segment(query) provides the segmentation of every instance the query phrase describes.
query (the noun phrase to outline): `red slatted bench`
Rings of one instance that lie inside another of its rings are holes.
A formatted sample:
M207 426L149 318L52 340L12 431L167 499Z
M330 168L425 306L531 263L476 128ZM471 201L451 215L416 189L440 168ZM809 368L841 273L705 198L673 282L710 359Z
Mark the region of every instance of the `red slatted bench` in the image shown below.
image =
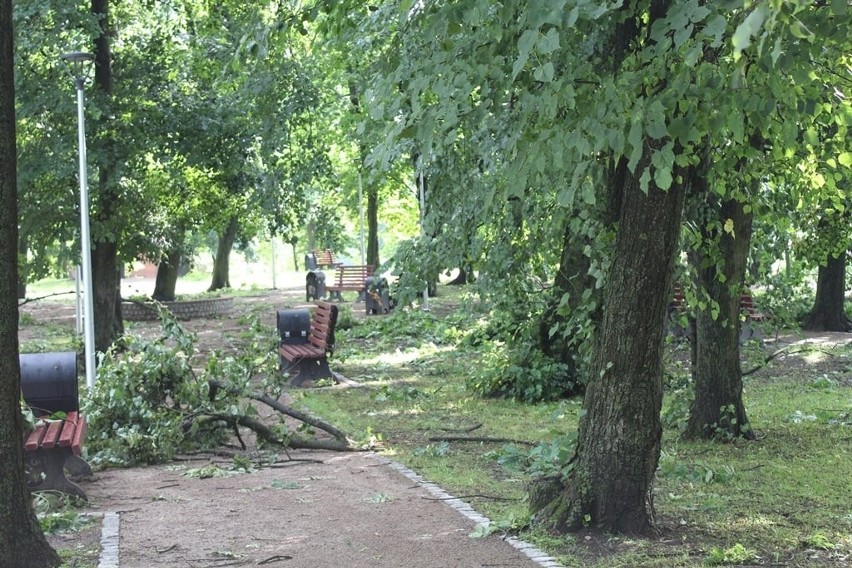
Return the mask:
M341 265L336 267L334 278L330 283L326 282L326 289L329 294L329 299L336 299L342 301L342 291L356 291L359 295L356 301L362 301L365 295L366 279L374 274L374 265Z
M314 256L318 268L333 268L342 264L337 259L333 251L329 249L323 249L319 250L310 251Z
M57 491L75 495L87 501L86 493L75 483L66 478L65 468L73 475L91 477L92 473L90 466L81 456L83 442L87 432L87 424L84 417L75 411L71 411L61 420L54 420L44 417L38 419L35 429L25 433L23 439L29 484L32 491Z
M290 385L301 386L307 382L325 378L333 378L327 359L333 353L334 343L334 329L337 321L338 307L331 303L320 300L314 309L310 324L307 344L283 344L279 346L279 359L282 372L291 373Z

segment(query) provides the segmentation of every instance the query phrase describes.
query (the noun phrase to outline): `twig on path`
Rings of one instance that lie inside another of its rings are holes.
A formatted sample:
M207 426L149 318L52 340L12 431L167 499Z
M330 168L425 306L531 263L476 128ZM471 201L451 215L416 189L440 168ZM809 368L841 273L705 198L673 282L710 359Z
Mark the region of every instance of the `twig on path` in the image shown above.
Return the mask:
M287 555L275 555L264 560L257 562L257 565L261 565L270 564L275 562L279 562L283 560L290 560L294 557Z
M177 543L172 545L164 549L161 549L155 548L155 552L159 554L163 554L167 552L171 551L177 548L178 547Z
M178 487L181 485L178 483L174 483L172 484L165 485L161 486L155 488L158 489L158 490L168 488L174 487Z
M476 437L454 436L437 436L428 438L428 441L433 442L476 442L499 443L515 443L530 446L536 446L533 442L508 438L492 437Z

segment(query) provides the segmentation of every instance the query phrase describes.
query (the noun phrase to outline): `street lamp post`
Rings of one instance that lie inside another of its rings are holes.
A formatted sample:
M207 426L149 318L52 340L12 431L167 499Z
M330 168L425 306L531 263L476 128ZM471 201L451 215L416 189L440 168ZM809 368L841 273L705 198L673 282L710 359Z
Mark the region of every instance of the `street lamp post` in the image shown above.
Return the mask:
M83 73L84 65L94 60L94 54L83 52L71 52L60 55L62 59L71 64L77 96L79 166L80 204L81 232L81 252L83 276L84 298L84 338L86 383L88 388L93 388L95 381L95 367L93 286L91 252L91 243L89 223L89 207L84 106L84 93L85 79Z

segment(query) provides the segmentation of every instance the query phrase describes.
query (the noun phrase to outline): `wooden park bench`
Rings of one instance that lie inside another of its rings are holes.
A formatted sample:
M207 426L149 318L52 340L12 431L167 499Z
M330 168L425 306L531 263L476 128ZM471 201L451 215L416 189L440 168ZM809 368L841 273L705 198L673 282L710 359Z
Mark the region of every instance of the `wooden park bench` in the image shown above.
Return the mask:
M66 469L75 477L92 477L92 471L88 463L81 457L83 444L87 431L87 424L85 419L77 410L66 413L63 419L55 419L48 415L38 418L34 429L24 434L23 441L29 486L32 491L56 491L77 496L84 500L88 500L84 491L75 483L69 480L64 473Z
M59 491L87 499L86 495L79 486L66 478L65 470L78 477L92 477L91 467L81 457L83 444L87 431L87 422L79 410L77 356L76 352L55 352L51 353L26 353L20 355L21 375L21 390L24 400L35 417L35 428L23 434L24 454L29 486L32 491Z
M334 268L342 264L336 257L333 251L329 249L312 250L311 253L314 257L317 268Z
M307 335L307 342L303 344L280 344L279 349L279 358L281 371L291 374L290 385L295 386L301 386L308 381L314 381L324 378L333 378L327 359L333 353L334 343L334 330L337 322L338 306L321 300L316 306L310 321L309 331Z
M374 274L374 265L341 265L336 267L334 277L332 281L325 284L325 288L329 295L329 299L335 299L342 301L342 292L347 291L355 291L359 294L356 301L362 301L365 295L366 279Z

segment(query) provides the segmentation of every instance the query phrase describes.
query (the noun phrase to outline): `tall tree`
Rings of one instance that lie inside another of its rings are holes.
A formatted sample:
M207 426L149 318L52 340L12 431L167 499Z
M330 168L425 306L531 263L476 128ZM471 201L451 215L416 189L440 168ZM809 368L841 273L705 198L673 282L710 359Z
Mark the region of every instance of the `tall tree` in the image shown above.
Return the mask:
M119 186L118 173L119 164L115 149L118 142L114 128L109 122L115 118L112 108L113 88L113 68L111 43L113 34L109 0L91 0L91 11L98 24L98 32L94 39L95 73L94 82L102 113L94 126L96 134L94 140L95 152L100 155L95 195L96 211L93 222L101 228L93 232L93 247L91 251L94 304L95 349L104 353L124 332L120 297L121 269L118 253L119 249L118 231L113 228L117 221L122 202Z
M0 466L0 557L4 566L27 568L44 568L58 566L60 562L58 555L48 544L35 516L24 468L23 449L23 423L20 402L21 397L18 334L18 308L17 304L18 270L16 135L12 12L12 0L0 0L0 244L0 357Z
M814 304L808 319L803 326L805 330L848 332L852 331L852 322L843 309L845 300L846 282L845 273L847 252L843 251L837 254L829 254L825 263L819 266L816 292Z

